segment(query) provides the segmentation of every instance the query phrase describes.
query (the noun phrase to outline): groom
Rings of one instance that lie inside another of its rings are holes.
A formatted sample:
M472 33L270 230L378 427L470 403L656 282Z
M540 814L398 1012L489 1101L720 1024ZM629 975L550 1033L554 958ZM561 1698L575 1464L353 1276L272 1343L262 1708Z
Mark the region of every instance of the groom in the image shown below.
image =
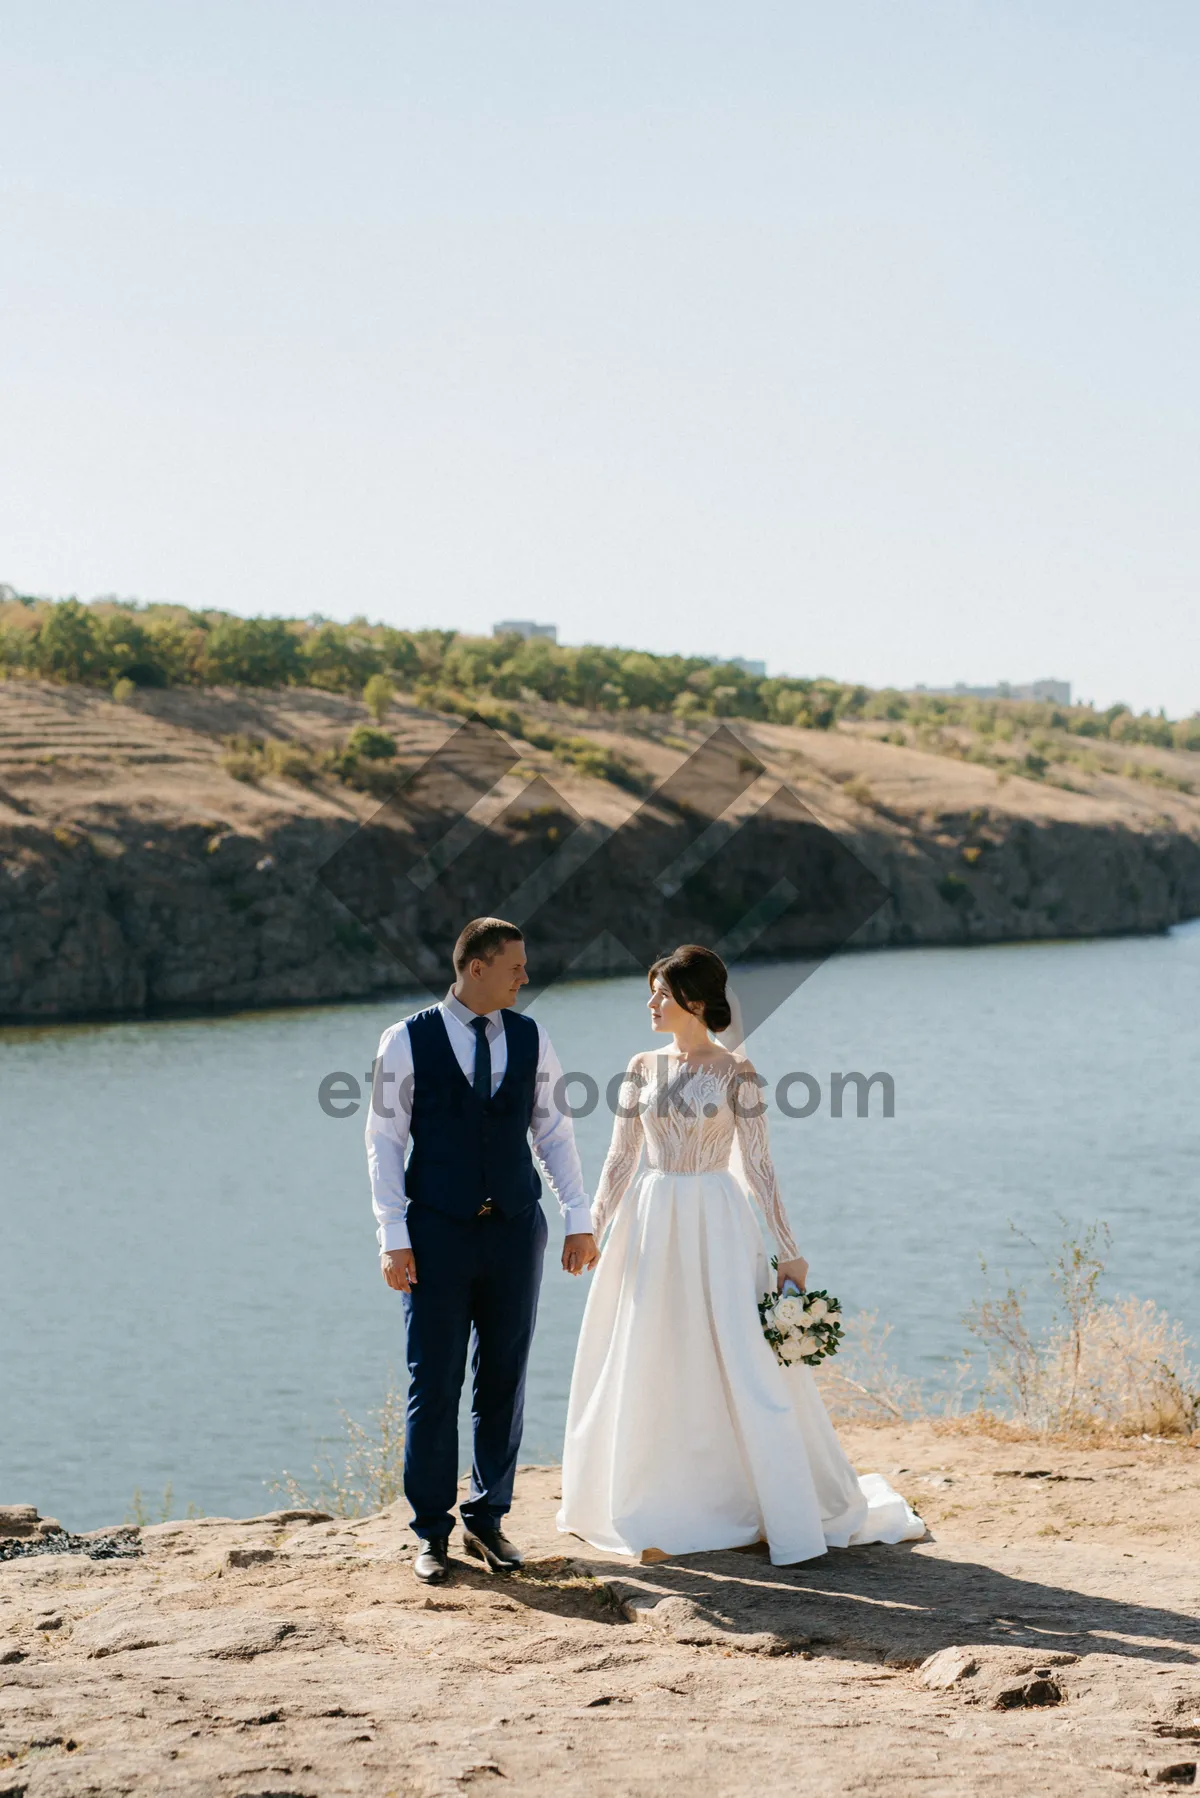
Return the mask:
M427 1585L446 1581L458 1474L458 1408L469 1345L473 1380L473 1464L469 1494L461 1508L465 1548L499 1573L520 1567L522 1555L503 1533L522 1432L525 1381L548 1231L533 1154L555 1192L566 1226L561 1266L577 1276L599 1260L570 1117L559 1108L561 1067L543 1027L510 1007L527 979L524 940L516 925L487 916L466 925L453 949L455 981L444 1001L385 1030L379 1046L366 1140L383 1275L389 1286L404 1295L410 1380L403 1482L418 1540L415 1576Z

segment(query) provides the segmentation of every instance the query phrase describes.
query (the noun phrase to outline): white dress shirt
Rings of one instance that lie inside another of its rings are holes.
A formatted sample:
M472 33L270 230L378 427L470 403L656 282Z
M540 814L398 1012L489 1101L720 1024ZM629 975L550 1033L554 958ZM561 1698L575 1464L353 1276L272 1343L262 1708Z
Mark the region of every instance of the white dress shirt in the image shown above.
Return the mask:
M414 1066L407 1018L386 1030L380 1039L365 1134L380 1253L410 1248L404 1174L410 1134ZM591 1205L584 1184L571 1118L560 1109L558 1098L562 1069L546 1031L538 1024L539 1048L533 1117L530 1129L533 1152L558 1201L567 1234L591 1232ZM477 1015L450 992L439 1007L453 1052L469 1084L473 1081L477 1041L472 1025ZM486 1035L491 1051L492 1094L496 1092L507 1067L507 1044L501 1011L487 1013Z

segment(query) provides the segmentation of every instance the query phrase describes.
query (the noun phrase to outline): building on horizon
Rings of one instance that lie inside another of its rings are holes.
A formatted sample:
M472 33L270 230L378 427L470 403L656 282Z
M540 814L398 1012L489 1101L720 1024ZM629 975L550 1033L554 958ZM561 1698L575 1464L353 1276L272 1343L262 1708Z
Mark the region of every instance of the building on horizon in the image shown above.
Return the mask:
M960 682L952 686L928 686L919 684L910 690L919 694L989 700L999 699L1008 700L1037 701L1069 706L1071 702L1071 682L1049 678L1018 684L999 682L994 686L972 686Z
M498 638L508 634L517 634L526 639L543 639L557 644L557 627L553 624L543 624L528 620L508 620L495 623L493 627L493 635Z
M753 678L766 678L766 663L762 660L750 660L736 656L710 656L706 658L711 665L732 667Z

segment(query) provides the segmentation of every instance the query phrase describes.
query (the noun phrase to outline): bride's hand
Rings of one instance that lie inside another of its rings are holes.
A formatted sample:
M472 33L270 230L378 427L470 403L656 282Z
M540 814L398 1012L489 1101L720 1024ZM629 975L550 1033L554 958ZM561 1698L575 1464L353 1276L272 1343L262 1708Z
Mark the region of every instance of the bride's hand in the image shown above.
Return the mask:
M805 1291L808 1272L808 1263L802 1256L795 1259L780 1262L778 1268L777 1290L782 1291L785 1282L790 1278L802 1292Z

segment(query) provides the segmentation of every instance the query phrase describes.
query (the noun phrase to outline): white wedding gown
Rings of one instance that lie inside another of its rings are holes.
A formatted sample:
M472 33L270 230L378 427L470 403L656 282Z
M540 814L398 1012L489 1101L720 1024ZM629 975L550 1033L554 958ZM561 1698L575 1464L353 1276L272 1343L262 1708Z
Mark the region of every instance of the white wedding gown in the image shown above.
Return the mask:
M563 1496L557 1527L608 1551L633 1555L650 1548L678 1554L743 1546L765 1539L776 1565L809 1560L836 1546L918 1539L925 1527L904 1499L876 1473L857 1477L837 1438L808 1366L782 1367L762 1333L757 1304L773 1281L749 1187L785 1260L798 1254L784 1215L769 1151L764 1107L749 1061L689 1067L673 1056L644 1053L630 1061L593 1211L596 1239L612 1224L587 1300L572 1378L563 1460ZM731 1153L741 1160L745 1186L730 1169ZM648 1165L633 1183L642 1152Z

